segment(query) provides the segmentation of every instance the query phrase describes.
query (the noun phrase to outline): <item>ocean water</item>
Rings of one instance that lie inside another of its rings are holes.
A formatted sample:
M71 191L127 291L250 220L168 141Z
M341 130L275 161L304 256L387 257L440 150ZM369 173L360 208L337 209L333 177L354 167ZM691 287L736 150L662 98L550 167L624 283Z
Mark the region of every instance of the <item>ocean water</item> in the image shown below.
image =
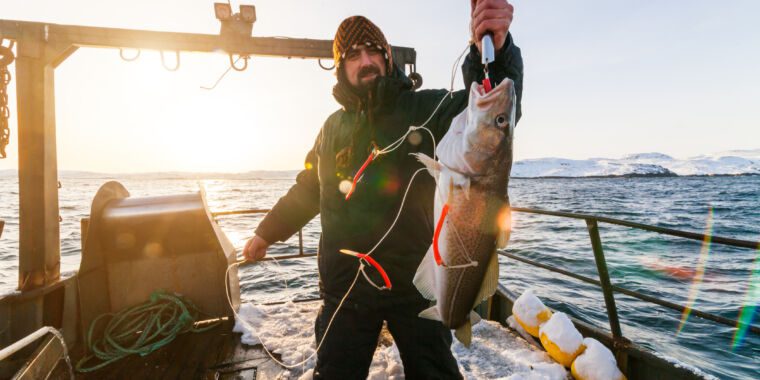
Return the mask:
M760 176L740 177L615 178L579 179L513 179L510 184L510 195L514 206L597 214L642 223L703 233L709 225L714 235L760 241ZM733 319L744 309L745 318L757 325L760 291L760 250L738 249L714 244L705 248L698 242L600 223L601 236L613 284ZM691 316L679 333L680 313L622 295L615 294L624 336L639 344L719 378L757 378L760 370L760 337L750 331L740 340L735 329ZM290 179L247 180L225 179L161 179L114 175L101 178L62 177L60 193L62 273L78 269L80 244L79 220L88 216L90 203L99 186L111 178L121 181L134 197L196 192L200 184L205 186L212 211L271 207L294 181ZM596 279L597 273L585 223L580 220L514 213L512 238L506 251ZM519 293L531 287L549 306L609 331L603 297L599 288L500 256L502 284ZM241 270L241 287L244 299L257 302L317 297L316 264L314 258L257 264ZM0 218L7 222L0 240L0 294L14 291L18 281L18 183L16 178L3 176L0 180ZM262 215L222 217L219 223L236 247L242 247ZM304 228L305 252L315 252L319 233L319 223L317 218ZM274 256L298 252L298 241L295 237L284 243L273 246L268 253ZM697 288L690 277L701 258L706 262L704 279Z

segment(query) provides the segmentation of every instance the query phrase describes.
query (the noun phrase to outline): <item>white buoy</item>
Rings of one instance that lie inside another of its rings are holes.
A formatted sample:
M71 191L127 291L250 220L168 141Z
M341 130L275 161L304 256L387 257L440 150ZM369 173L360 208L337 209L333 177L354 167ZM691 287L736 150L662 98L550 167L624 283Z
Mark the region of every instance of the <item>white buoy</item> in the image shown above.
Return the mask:
M584 352L576 358L571 367L572 376L577 380L626 380L626 378L617 366L616 360L612 352L605 346L593 338L586 338L582 341L585 348Z
M518 323L531 335L538 338L539 336L539 327L551 318L552 314L550 310L543 304L539 298L534 295L532 290L528 289L515 301L512 309L512 313Z
M544 324L539 328L540 340L544 348L551 357L559 363L566 367L570 367L574 359L584 351L583 338L568 317L563 313L557 312Z

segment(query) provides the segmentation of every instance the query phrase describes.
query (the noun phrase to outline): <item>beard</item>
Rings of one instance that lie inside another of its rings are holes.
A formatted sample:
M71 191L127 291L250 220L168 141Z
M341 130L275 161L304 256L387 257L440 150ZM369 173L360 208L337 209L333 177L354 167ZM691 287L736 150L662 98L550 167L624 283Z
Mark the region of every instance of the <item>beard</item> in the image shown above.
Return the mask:
M358 84L354 88L357 93L362 96L366 96L370 92L377 86L378 79L382 76L382 74L379 68L373 65L369 65L361 68L357 75L358 80Z

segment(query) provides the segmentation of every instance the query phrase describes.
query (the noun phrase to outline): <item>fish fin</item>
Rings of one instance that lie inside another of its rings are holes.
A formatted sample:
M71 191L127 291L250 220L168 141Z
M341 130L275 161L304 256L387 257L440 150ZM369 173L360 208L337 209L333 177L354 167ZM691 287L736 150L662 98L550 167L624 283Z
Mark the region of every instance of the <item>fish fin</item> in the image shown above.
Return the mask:
M465 347L469 347L471 343L472 333L472 324L468 319L463 325L456 329L454 334L458 341L460 341Z
M451 170L449 174L450 178L450 193L453 193L453 188L457 187L461 188L464 194L466 199L468 200L470 199L469 195L471 186L471 178L461 173L459 173Z
M434 159L430 157L423 153L411 153L415 158L425 166L431 176L437 178L441 170L441 164Z
M423 297L429 300L435 300L436 278L436 266L433 255L433 247L431 245L422 261L420 263L414 277L413 282L420 293Z
M424 310L417 315L421 318L423 318L437 321L441 321L442 319L439 311L437 305L436 305Z
M476 298L474 307L486 299L490 297L495 293L498 286L499 274L499 266L497 254L494 251L491 256L480 290Z
M472 311L471 311L469 316L471 325L475 325L479 323L482 319L480 315L476 312L474 310Z
M469 200L470 198L470 192L471 182L469 177L465 177L465 178L462 184L462 188L466 199Z

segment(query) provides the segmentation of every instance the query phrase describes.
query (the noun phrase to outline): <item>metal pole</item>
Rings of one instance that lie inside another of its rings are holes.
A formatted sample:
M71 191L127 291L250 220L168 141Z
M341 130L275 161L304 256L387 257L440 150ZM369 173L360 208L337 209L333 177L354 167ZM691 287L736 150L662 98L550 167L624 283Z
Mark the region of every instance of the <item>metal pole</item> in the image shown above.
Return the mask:
M622 338L622 333L618 317L613 291L603 250L597 223L595 219L586 219L586 221L593 250L596 264L603 292L610 325L612 334L614 339L618 340Z

